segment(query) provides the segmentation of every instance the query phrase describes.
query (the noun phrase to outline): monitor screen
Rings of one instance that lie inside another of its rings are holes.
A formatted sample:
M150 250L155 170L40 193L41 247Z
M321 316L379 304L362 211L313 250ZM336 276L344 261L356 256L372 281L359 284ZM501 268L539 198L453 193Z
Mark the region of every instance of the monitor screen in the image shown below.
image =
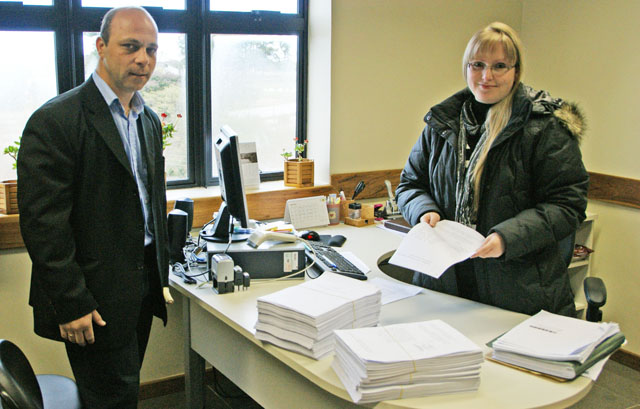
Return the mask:
M242 228L247 229L249 222L246 199L242 177L242 169L239 154L239 144L238 137L232 129L225 125L221 129L214 141L213 146L219 176L221 197L223 201L212 228L204 230L201 235L206 239L224 242L229 240L229 232L233 233L233 224L230 219L232 218L239 222ZM248 235L245 231L232 236L233 241L245 240Z

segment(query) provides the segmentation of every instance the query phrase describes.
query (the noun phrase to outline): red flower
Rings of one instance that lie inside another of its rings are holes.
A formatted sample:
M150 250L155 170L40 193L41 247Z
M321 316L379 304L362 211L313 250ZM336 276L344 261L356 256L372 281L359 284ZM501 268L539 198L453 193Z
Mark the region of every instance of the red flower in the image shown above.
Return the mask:
M167 118L167 114L166 113L162 113L161 116L163 119L166 118Z
M178 119L179 118L182 118L182 115L181 114L177 114Z

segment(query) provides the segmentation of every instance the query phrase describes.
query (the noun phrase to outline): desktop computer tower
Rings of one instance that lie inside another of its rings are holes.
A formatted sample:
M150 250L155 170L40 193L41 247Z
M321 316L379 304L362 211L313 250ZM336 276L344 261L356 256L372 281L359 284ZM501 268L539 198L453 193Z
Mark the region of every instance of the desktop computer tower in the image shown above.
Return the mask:
M305 248L301 242L290 243L274 242L265 242L257 249L250 247L244 241L232 243L229 247L226 252L232 259L235 265L240 266L244 272L249 273L251 279L262 279L277 278L291 274L304 269L306 263ZM211 258L213 255L223 253L228 245L227 243L207 242L207 267L211 270ZM302 277L302 273L295 276L296 277Z

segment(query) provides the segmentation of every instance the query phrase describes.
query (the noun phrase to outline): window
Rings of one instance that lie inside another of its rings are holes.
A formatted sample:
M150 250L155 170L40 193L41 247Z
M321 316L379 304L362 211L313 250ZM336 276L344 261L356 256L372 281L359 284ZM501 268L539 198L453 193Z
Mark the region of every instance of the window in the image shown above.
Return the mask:
M253 10L258 10L277 11L283 13L297 13L297 0L272 0L268 1L260 0L210 0L210 10L215 11L230 11L249 12Z
M156 7L160 7L164 9L174 9L185 10L185 0L152 0L140 1L118 0L82 0L82 6L87 7L96 7L109 8L127 6Z
M0 154L8 146L19 140L27 120L38 107L57 94L56 81L54 36L53 32L34 32L0 31L0 55L10 58L12 63L0 64L0 78L2 78L0 105ZM0 180L10 180L16 178L16 173L13 167L13 159L7 155L0 155Z
M274 172L282 171L282 148L292 149L296 135L296 82L297 38L292 36L238 35L217 34L212 36L211 43L212 122L214 133L224 125L228 125L237 132L242 142L256 142L261 171Z
M212 139L224 123L237 131L242 142L256 142L262 180L282 178L281 153L283 149L291 150L295 140L305 140L306 90L307 0L138 0L133 3L147 8L159 27L159 42L158 61L154 75L141 93L147 104L159 114L166 113L168 121L174 122L178 130L165 151L168 186L173 187L204 186L217 183L212 153ZM2 69L3 79L18 75L31 79L30 83L19 81L3 81L0 85L1 95L14 95L16 86L33 84L42 95L31 93L33 101L24 103L22 117L5 108L0 141L5 146L8 133L20 134L29 115L46 100L80 84L94 71L97 61L95 42L102 17L108 8L132 3L125 0L81 0L77 2L57 2L38 0L21 3L0 1L0 30L25 34L32 31L49 38L45 40L21 40L15 44L16 50L7 48L12 40L0 37L2 55L13 55L22 50L38 50L37 54L28 51L26 58ZM16 99L11 99L11 108L18 109ZM1 167L10 158L2 154ZM6 128L11 121L14 130Z

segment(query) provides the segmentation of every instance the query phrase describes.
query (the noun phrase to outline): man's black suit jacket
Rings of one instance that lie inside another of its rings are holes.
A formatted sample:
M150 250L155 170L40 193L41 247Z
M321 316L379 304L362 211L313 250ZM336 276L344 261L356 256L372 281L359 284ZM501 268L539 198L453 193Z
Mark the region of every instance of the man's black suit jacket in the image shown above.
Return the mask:
M52 99L36 111L29 120L23 133L18 161L18 194L21 233L33 264L29 303L33 308L35 333L47 338L61 340L58 324L69 322L97 309L107 324L104 328L94 325L97 347L113 347L134 333L143 292L144 282L144 220L137 187L123 144L108 106L91 78L83 84ZM166 322L167 314L161 288L168 285L168 253L166 215L166 197L160 120L146 105L138 120L138 128L146 161L157 258L150 290L153 297L154 314Z

